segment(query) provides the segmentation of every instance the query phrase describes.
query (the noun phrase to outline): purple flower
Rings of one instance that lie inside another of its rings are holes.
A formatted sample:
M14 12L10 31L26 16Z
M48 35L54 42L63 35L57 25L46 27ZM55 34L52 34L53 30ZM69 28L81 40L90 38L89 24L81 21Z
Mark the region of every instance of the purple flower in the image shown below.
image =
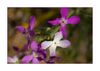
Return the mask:
M34 35L34 32L33 30L35 25L35 17L33 16L30 17L30 19L29 19L28 27L26 28L23 27L23 26L18 26L16 28L20 32L25 35L26 39L27 39L27 44L24 46L26 49L29 49L31 47L33 50L36 50L35 48L37 48L37 46L34 46L34 45L37 45L37 43L34 41L31 40L32 36ZM34 47L33 47L34 46Z
M46 58L45 54L46 56L46 51L44 50L40 50L36 51L32 51L32 54L29 54L24 56L21 61L23 63L32 63L36 64L40 63L40 62L45 60Z
M72 17L68 18L69 9L67 8L61 8L60 10L61 18L57 18L54 20L49 21L47 22L53 25L59 25L60 23L60 32L61 30L65 39L67 36L66 28L66 24L76 24L80 22L80 18L77 16L70 16Z
M38 56L38 57L45 58L46 58L46 50L41 49L41 48L37 42L36 41L32 41L31 44L31 46L30 46L32 50L32 51L37 52Z
M56 54L56 50L57 46L64 48L68 47L69 45L70 47L70 43L71 45L70 41L66 40L60 40L63 38L62 33L63 32L57 32L55 35L54 40L52 41L45 41L41 43L41 48L44 49L45 49L49 48L50 54L50 56L55 56Z
M17 26L16 29L23 34L28 34L32 36L33 36L34 32L33 33L33 29L35 25L35 17L33 16L31 16L29 20L28 27L29 28L25 28L22 26Z
M42 49L40 48L42 47L39 47L38 43L34 41L33 40L31 44L32 54L26 55L22 58L21 62L23 63L27 63L31 62L35 64L38 64L41 60L45 60L46 56L46 51Z
M21 62L24 63L28 63L33 62L31 63L38 64L39 62L39 61L37 57L38 57L36 53L34 51L33 53L29 55L25 55L22 59Z

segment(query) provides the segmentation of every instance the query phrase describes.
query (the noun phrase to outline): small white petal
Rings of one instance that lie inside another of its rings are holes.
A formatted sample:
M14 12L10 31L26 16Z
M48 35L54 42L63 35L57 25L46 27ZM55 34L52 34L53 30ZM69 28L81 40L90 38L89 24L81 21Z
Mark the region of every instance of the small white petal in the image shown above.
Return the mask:
M61 40L58 46L63 47L61 48L65 48L71 45L70 41L66 40Z
M18 57L16 56L12 57L14 58L8 57L8 62L13 63L17 62L18 61Z
M8 62L13 62L13 59L10 57L8 57Z
M60 32L58 32L55 34L54 41L56 40L57 41L61 40L63 37L61 30Z
M18 57L16 56L14 56L14 61L17 62L18 61Z
M45 41L41 43L41 45L42 49L46 49L51 46L52 42L53 41Z
M52 46L49 48L50 56L56 56L56 46Z

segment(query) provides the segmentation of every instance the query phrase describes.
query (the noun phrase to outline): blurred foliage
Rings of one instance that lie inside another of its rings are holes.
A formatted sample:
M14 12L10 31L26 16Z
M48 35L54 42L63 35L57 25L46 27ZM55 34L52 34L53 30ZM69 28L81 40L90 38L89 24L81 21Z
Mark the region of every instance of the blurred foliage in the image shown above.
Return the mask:
M57 32L59 30L59 26L53 26L46 22L49 20L56 19L54 18L60 17L60 11L59 13L60 8L8 8L8 55L10 56L17 55L17 54L13 49L12 50L13 46L19 47L21 50L26 42L26 40L24 36L25 35L23 35L16 30L15 27L18 25L24 25L22 26L27 27L28 20L31 15L32 17L32 15L36 17L36 23L34 31L36 32L36 36L32 38L35 38L33 39L40 43L41 42L45 40L49 40L52 39L56 31ZM81 22L79 24L75 25L68 24L68 40L72 41L71 42L71 44L70 48L63 49L61 48L57 48L57 54L62 57L62 58L61 62L57 62L60 63L92 63L92 55L93 57L92 51L93 53L92 46L92 8L70 8L70 12L68 16L69 17L73 15L77 15L81 18Z

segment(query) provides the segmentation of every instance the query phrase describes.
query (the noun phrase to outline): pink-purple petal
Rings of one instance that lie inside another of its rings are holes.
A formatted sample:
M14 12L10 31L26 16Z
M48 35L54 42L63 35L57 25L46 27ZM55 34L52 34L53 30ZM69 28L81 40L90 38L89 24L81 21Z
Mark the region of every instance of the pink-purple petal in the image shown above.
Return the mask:
M69 47L71 45L70 41L66 40L61 40L59 44L60 47L65 48Z
M68 8L62 8L60 9L61 17L67 18L66 17L68 16L69 10Z
M16 28L19 32L24 33L25 32L25 28L21 26L17 26Z
M32 30L33 29L35 25L35 21L36 21L34 16L31 16L29 20L29 29Z
M80 22L80 18L77 16L72 16L68 19L68 23L71 24L78 24Z
M54 20L49 21L47 22L53 25L57 25L60 24L60 20L61 19L57 18Z
M67 26L65 25L66 26L62 26L61 25L60 30L62 33L64 38L68 37L67 36L67 29L66 31Z
M32 60L33 56L31 55L27 55L23 57L21 61L23 63L28 63Z
M33 58L32 61L32 63L37 64L39 64L39 60L37 58Z
M36 41L32 41L31 46L32 50L37 51L38 47L38 43Z

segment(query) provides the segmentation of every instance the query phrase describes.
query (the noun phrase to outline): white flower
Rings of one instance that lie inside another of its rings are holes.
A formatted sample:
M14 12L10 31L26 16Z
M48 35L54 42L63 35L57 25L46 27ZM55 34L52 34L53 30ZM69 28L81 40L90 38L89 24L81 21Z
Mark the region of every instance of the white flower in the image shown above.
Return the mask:
M8 62L10 63L14 63L18 62L18 57L16 56L12 57L8 57Z
M63 38L62 33L63 32L57 32L55 35L54 40L52 41L45 41L41 43L41 45L42 49L46 49L49 48L50 54L50 56L55 56L56 54L56 50L57 46L64 48L68 47L68 45L69 47L71 43L69 42L71 41L65 40L60 40Z

